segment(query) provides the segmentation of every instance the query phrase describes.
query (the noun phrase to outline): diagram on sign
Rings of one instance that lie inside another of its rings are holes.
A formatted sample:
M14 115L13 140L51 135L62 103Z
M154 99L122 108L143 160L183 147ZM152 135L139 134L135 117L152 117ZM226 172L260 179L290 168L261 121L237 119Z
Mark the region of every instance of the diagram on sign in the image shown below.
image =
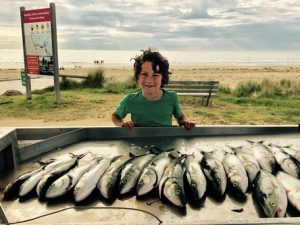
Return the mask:
M24 28L25 28L25 33L26 51L28 55L50 56L52 56L52 48L51 29L50 22L38 22L34 23L26 24Z

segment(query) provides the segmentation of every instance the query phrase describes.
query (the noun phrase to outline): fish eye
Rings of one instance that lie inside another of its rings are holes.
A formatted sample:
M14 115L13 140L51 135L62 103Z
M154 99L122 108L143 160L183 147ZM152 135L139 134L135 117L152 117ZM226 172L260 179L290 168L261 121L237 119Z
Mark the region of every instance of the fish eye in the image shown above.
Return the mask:
M233 182L233 186L236 187L238 186L238 182L234 181L236 182Z
M121 182L122 184L126 184L127 182L127 180L126 179L122 179Z
M108 189L111 189L112 187L111 183L110 185L109 183L107 186Z
M177 189L175 193L177 194L175 195L180 195L181 194L181 190L179 189Z
M191 186L191 187L195 189L197 186L197 184L196 183L192 183Z
M271 202L271 204L270 202L271 206L275 206L275 202Z

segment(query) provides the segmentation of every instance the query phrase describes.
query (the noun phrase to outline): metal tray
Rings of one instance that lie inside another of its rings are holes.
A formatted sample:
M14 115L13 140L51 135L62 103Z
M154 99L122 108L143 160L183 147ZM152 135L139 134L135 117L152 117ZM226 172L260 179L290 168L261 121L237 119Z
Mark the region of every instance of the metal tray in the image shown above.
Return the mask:
M256 203L251 191L248 191L246 200L237 199L229 190L224 199L216 199L209 192L201 202L194 203L190 201L184 210L177 208L170 204L158 200L158 194L154 192L144 197L137 198L131 195L109 202L103 199L96 190L86 201L76 205L72 199L72 195L67 195L56 200L41 202L34 196L24 201L15 200L7 201L2 200L4 188L10 181L25 172L37 167L36 161L48 159L69 153L80 153L88 151L99 152L106 154L112 154L142 153L155 146L157 150L167 150L175 148L183 152L190 153L194 151L216 149L228 144L234 146L238 146L245 143L245 140L264 140L279 144L292 144L300 146L300 139L299 126L206 126L196 128L190 131L186 131L182 128L137 128L130 131L126 128L99 127L59 128L19 128L6 130L1 133L0 142L0 158L6 162L6 166L2 171L0 179L0 223L9 223L22 222L21 224L158 224L273 224L300 224L300 213L289 207L285 218L264 218L263 212ZM236 209L242 209L242 212L236 212Z

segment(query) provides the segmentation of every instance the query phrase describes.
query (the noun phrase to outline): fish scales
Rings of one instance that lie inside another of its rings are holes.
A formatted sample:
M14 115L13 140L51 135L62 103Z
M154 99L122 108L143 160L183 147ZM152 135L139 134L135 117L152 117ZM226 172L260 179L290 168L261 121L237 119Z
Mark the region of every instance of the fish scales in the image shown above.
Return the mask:
M159 184L159 195L160 199L163 199L163 197L169 200L170 202L179 207L184 207L187 201L186 198L184 190L183 182L184 168L179 157L178 159L173 159L171 163L169 164L165 170L162 178Z
M138 181L137 186L137 194L138 196L147 194L151 191L156 187L157 187L162 177L164 171L167 166L171 161L169 154L170 153L164 152L163 152L153 158L143 171Z
M268 172L263 170L261 170L254 182L253 184L254 188L253 192L257 199L266 216L271 218L276 217L284 217L286 212L287 206L287 197L283 187L281 183L277 180L275 176Z
M237 148L233 148L234 153L238 158L242 164L245 169L247 173L249 184L252 184L257 175L260 170L259 164L254 156L249 150L249 149L243 147L239 147Z
M53 182L49 187L46 192L46 198L55 198L63 195L73 188L76 184L82 175L86 172L91 168L97 164L98 160L93 159L91 162L79 165L71 170L67 173Z
M276 177L282 184L286 193L288 198L288 202L295 208L300 212L300 180L284 172L280 171L276 174Z
M248 179L246 171L237 156L232 154L228 154L224 157L223 161L223 165L227 176L229 181L234 189L240 194L245 194L247 190L248 186Z
M111 164L100 179L97 185L97 187L104 198L109 199L113 198L114 191L116 190L117 183L120 177L120 173L126 162L127 162L132 159L129 157L122 157L124 158L120 158Z
M216 195L220 197L224 195L227 185L227 179L225 171L223 165L219 160L215 159L212 155L212 153L205 152L202 159L200 164L201 164L202 169L208 181L211 185Z
M93 167L81 176L74 188L73 193L75 201L78 202L82 201L88 197L96 187L97 184L101 177L109 166L111 162L111 158L103 158Z
M23 197L30 193L37 185L41 178L56 167L62 164L66 161L70 159L70 157L67 157L69 158L56 160L55 161L45 166L44 169L32 175L20 186L19 193L19 197Z
M124 169L121 172L121 178L119 186L119 193L122 195L130 192L134 190L134 189L143 170L153 158L156 155L152 154L147 154L145 155L139 156L135 158L125 165Z
M280 148L276 146L271 144L270 147L270 149L276 160L276 161L282 170L287 173L291 175L296 178L299 178L300 174L300 169L294 159L290 157L290 155L285 152Z
M196 160L194 156L192 155L188 155L185 160L184 164L186 171L186 177L189 185L192 192L192 195L195 201L197 201L201 199L204 195L206 191L206 187L207 185L205 176L201 168L199 160Z
M276 164L276 161L273 155L270 151L269 148L260 142L254 142L252 145L251 150L252 148L253 153L261 168L270 173L274 173Z
M78 155L74 155L71 159L59 165L52 170L50 171L41 178L36 187L36 192L39 198L39 199L44 200L45 198L46 193L51 184L57 179L62 176L66 173L71 169L75 167L78 159L79 159L80 156Z

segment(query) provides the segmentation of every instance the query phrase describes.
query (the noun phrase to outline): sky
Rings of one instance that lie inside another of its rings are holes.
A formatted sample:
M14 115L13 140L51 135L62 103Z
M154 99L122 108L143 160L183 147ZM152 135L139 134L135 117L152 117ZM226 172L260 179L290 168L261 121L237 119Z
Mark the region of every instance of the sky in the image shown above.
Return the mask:
M228 51L300 51L300 0L294 0L158 0L58 0L54 1L42 0L23 1L11 0L1 0L0 19L0 49L22 49L20 14L20 7L23 6L27 9L48 8L50 2L54 2L56 6L58 48L62 49L131 50L143 49L150 47L166 50Z

